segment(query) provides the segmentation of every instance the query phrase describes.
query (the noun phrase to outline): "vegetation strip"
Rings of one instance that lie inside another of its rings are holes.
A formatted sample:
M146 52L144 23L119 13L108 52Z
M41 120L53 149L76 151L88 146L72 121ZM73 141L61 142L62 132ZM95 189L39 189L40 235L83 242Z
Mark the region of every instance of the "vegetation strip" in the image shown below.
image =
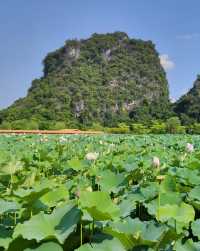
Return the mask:
M62 134L60 135L69 134L99 134L102 132L92 131L82 131L74 129L67 129L65 130L0 130L0 134Z

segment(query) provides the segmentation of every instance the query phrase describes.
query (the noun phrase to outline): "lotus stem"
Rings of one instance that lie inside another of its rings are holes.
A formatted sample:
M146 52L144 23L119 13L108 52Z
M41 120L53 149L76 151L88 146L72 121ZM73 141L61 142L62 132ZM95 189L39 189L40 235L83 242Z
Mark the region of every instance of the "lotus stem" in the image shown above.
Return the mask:
M94 224L94 220L93 218L92 227L92 237L94 234L94 228L95 222Z
M80 244L82 247L83 243L83 227L82 222L81 220L80 229Z

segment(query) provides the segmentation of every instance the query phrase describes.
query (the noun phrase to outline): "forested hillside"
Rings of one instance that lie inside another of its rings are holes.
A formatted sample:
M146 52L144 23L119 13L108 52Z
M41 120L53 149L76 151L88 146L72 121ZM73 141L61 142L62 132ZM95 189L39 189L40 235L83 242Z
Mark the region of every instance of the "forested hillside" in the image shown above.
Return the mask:
M115 126L121 122L145 122L154 119L164 119L168 116L169 110L169 96L168 85L165 72L160 63L159 56L152 41L145 41L129 38L128 35L122 32L117 32L110 34L93 34L91 38L83 40L67 40L64 46L57 50L48 54L44 61L44 75L39 79L34 79L26 97L18 100L8 108L0 112L0 122L6 124L12 123L16 124L15 128L23 124L35 125L39 124L41 128L47 127L51 124L56 123L64 124L67 127L89 127L96 123L105 126Z
M196 81L195 81L193 86L189 91L189 92L184 95L176 102L174 111L179 115L182 120L183 123L186 124L191 124L195 122L200 122L200 75L198 75Z

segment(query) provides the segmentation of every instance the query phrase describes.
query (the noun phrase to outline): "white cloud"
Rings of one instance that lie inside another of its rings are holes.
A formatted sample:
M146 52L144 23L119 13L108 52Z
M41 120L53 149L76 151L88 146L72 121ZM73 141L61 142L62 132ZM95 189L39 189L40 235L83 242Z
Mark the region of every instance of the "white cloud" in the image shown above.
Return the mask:
M176 98L172 97L170 97L170 99L171 103L175 103L177 100Z
M163 67L166 71L171 70L175 67L175 63L171 60L167 54L164 54L159 56L160 60L160 62Z
M178 39L187 40L197 39L200 38L200 33L193 33L189 34L185 34L177 36Z

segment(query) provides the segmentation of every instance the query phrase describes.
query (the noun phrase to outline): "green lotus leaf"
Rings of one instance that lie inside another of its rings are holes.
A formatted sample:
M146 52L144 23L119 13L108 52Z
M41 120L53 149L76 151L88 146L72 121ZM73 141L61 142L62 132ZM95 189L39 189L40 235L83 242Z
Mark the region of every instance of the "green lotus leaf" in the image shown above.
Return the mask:
M2 248L6 249L10 246L9 245L12 241L12 232L8 230L4 227L2 226L0 226L0 247L4 247Z
M192 223L191 225L193 234L199 238L200 240L200 219L197 220L193 222Z
M196 251L200 250L200 242L194 242L191 240L186 241L184 244L183 244L181 240L178 240L175 244L174 248L176 248L173 250L180 251Z
M144 195L142 193L140 189L138 189L134 191L129 195L129 199L132 200L133 203L142 202L144 202L146 200Z
M137 245L142 244L154 245L154 243L159 242L159 241L168 230L168 228L164 225L159 225L152 221L147 222L143 222L136 218L136 219L127 218L127 219L123 221L110 223L109 227L104 228L104 232L113 236L119 239L126 249L127 250L128 250Z
M54 180L53 180L44 179L40 181L35 183L33 188L29 188L25 189L26 188L20 188L15 191L14 190L14 195L15 195L20 198L27 200L28 200L32 197L36 197L41 196L52 189L56 184Z
M131 198L127 198L127 199L122 200L122 202L118 205L120 209L120 216L124 218L125 217L129 216L130 215L132 211L136 209L136 202L133 202Z
M173 192L170 192L166 193L161 193L160 196L160 206L163 206L169 204L169 205L172 204L180 205L181 201L182 203L182 198L180 193ZM147 208L149 214L152 215L156 215L156 213L158 209L158 198L154 200L153 200L148 203L145 203L145 207Z
M138 218L133 219L128 217L128 218L124 219L126 220L116 222L112 222L110 223L110 227L122 233L130 234L134 236L136 238L144 231L146 226L145 222L140 221Z
M29 248L28 248L23 251L63 251L62 247L59 245L53 242L47 242L49 243L45 243L36 248L31 249Z
M131 250L131 248L132 248L136 245L136 241L134 237L130 234L125 234L127 233L120 232L111 228L112 227L107 227L104 229L104 233L112 236L113 237L117 238L119 240L126 250Z
M39 208L48 207L52 207L56 206L58 202L64 201L68 200L69 196L68 190L67 190L66 186L60 186L60 187L55 189L52 191L50 191L42 196L36 201L35 206Z
M199 160L195 158L192 159L192 160L187 163L187 167L191 169L198 169L200 166L200 160Z
M168 230L168 228L164 225L160 225L156 224L153 222L147 222L146 225L145 231L142 232L141 236L142 242L145 241L145 243L155 243L160 241L160 238L161 240L163 236Z
M145 187L141 187L140 190L145 199L145 201L148 200L150 200L156 197L158 193L159 188L157 183L153 182L152 182L150 183L149 184L149 185Z
M179 205L181 206L174 204L175 205L171 205L167 204L159 207L157 211L156 218L161 221L164 222L172 218L182 223L187 224L192 221L194 220L195 213L194 208L190 205L187 204L183 202Z
M21 236L25 239L32 240L34 239L38 241L45 240L49 238L54 238L58 240L62 245L65 240L69 235L69 234L73 232L76 227L76 224L79 222L81 213L79 209L71 205L63 205L63 206L55 209L52 214L44 214L44 212L41 212L37 215L33 216L30 220L25 222L22 224L19 223L16 227L14 231L13 238L18 238L16 237Z
M26 240L22 238L16 238L18 239L13 239L9 246L9 248L5 251L23 251L27 248L33 247L37 246L35 241L33 240L29 241L31 240Z
M23 163L19 161L15 160L11 161L7 164L0 167L0 176L3 175L13 175L17 172L23 169Z
M128 218L127 219L123 221L115 222L109 224L109 227L104 228L104 233L109 234L116 238L120 240L120 241L126 249L127 250L129 250L136 245L137 241L141 235L145 230L146 225L138 219L134 219Z
M99 181L97 181L97 184L99 184L101 188L102 191L114 192L118 190L118 186L122 183L125 178L124 174L116 174L110 171L111 170L107 170L102 172L97 176L100 176Z
M68 161L67 164L68 168L70 168L76 171L80 171L84 169L85 169L86 165L87 166L85 161L83 160L76 159L72 159Z
M191 170L188 180L189 180L189 184L196 185L200 185L200 180L199 171L197 170L193 170L192 172Z
M120 211L119 207L114 204L111 199L109 193L105 192L99 192L101 191L93 192L87 192L83 191L85 192L81 192L79 201L80 203L81 208L86 209L91 216L96 220L100 220L100 221L112 219L119 216L120 215Z
M55 180L50 180L44 179L40 181L35 183L35 184L33 188L24 189L26 188L20 188L15 191L14 190L14 195L18 197L21 201L22 205L28 210L33 210L37 207L35 203L38 202L39 198L46 194L47 193L56 186L56 184ZM41 202L40 205L41 207Z
M160 186L160 192L164 193L171 192L175 192L176 190L176 181L174 177L167 175L166 175Z
M93 243L90 245L91 244L86 244L75 250L78 251L93 251L91 250L100 251L124 251L126 250L120 242L120 241L114 238L115 239L110 240L106 240L101 243L97 244L98 243Z
M195 187L188 193L189 199L193 200L197 200L200 201L200 186L197 186Z
M200 178L198 170L191 170L187 168L177 168L175 174L180 178L182 182L188 185L188 184L193 185L200 185Z
M0 214L12 212L15 212L21 208L21 206L18 202L12 201L8 201L1 199L0 200Z

